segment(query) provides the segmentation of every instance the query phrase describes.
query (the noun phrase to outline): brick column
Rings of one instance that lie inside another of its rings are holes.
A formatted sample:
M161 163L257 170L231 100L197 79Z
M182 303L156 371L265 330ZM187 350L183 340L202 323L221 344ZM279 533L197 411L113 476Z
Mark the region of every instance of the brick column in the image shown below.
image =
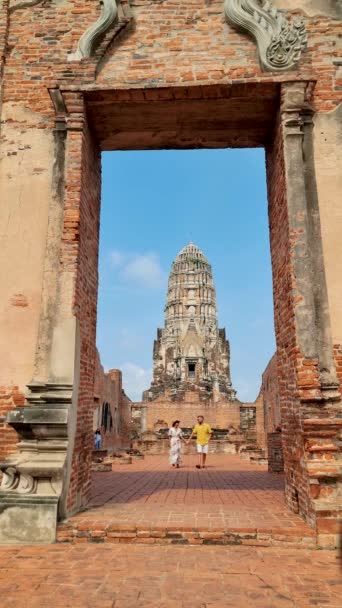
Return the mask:
M92 446L92 414L94 379L96 315L98 272L98 247L100 192L100 157L85 120L82 94L73 93L64 97L57 88L52 94L56 114L54 138L51 201L48 214L47 239L42 277L41 307L33 376L27 397L27 405L18 407L7 414L7 421L18 432L20 439L17 452L2 464L3 480L0 495L0 540L12 542L29 540L54 541L58 512L60 518L76 511L88 501L90 489L90 457Z
M336 501L338 490L338 438L336 418L341 410L340 396L334 361L319 220L319 203L315 185L311 125L313 112L308 101L311 90L310 84L299 82L282 84L280 114L272 147L268 152L269 215L270 223L278 370L287 501L290 507L301 514L311 525L317 525L317 514L321 507L317 485L328 483L334 489L331 493L332 501ZM314 440L320 425L331 428L330 435L334 450L330 444L317 446Z

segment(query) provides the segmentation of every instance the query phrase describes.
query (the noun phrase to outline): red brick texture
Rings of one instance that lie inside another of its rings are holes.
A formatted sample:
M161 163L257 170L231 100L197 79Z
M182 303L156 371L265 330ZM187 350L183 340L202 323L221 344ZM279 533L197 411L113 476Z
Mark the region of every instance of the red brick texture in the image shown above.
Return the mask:
M93 417L96 347L96 327L98 272L98 254L100 199L100 166L98 149L92 138L87 126L80 119L80 126L76 122L74 129L69 130L67 143L66 164L65 218L61 257L63 268L62 272L73 272L75 279L74 312L79 322L80 356L80 376L78 398L77 423L73 456L68 505L69 509L73 511L88 500L90 489L90 474L91 452L93 445Z
M93 473L92 499L87 511L76 515L61 524L58 529L58 541L63 542L101 542L139 544L174 544L205 545L210 544L225 545L238 544L260 546L316 546L316 534L299 516L289 512L284 502L283 475L269 474L263 465L253 465L243 461L236 455L209 454L206 470L195 469L196 455L184 455L181 468L177 470L170 468L167 456L148 456L143 460L133 460L132 464L117 466L115 471L104 473Z
M87 539L78 538L78 544L63 544L47 546L1 547L0 552L2 608L18 608L24 606L43 608L50 605L53 585L53 605L57 608L66 608L68 604L76 608L183 608L225 608L228 604L240 608L252 605L257 608L269 606L287 608L294 606L301 608L318 607L341 608L341 594L340 563L334 552L275 547L271 548L240 546L207 546L201 547L175 546L177 538L172 546L151 546L141 538L141 544L129 547L125 544L100 544L95 536L92 543L84 544Z
M267 434L267 446L268 464L268 468L269 472L283 472L284 470L283 450L282 443L282 436L280 431L276 432L270 433Z
M192 84L211 90L221 84L224 91L235 85L255 87L295 80L317 81L313 97L314 110L327 113L337 107L341 98L341 83L334 60L338 54L336 42L340 26L336 20L320 16L305 19L308 35L308 49L303 55L298 70L280 74L260 73L254 41L247 36L239 34L224 22L222 1L185 0L134 0L130 2L134 18L112 43L110 31L103 46L94 58L80 62L67 62L68 55L76 50L78 40L87 27L97 19L101 8L97 0L76 4L63 3L13 6L9 17L7 2L3 2L0 17L0 58L4 65L3 104L9 107L22 106L30 117L30 123L21 118L16 127L19 134L22 129L54 129L56 117L47 88L61 87L66 105L65 123L67 130L64 209L64 228L60 252L60 284L72 282L74 291L69 313L78 320L80 340L80 376L76 430L68 504L71 512L86 503L90 492L90 454L92 446L92 422L95 357L98 243L100 196L100 141L95 141L93 124L88 125L82 90L95 88L100 92L105 89L122 91L123 98L139 98L145 101L153 96L161 102L166 97L177 98L176 86L186 85L185 101L190 104ZM282 136L279 121L275 127L272 144L267 141L267 167L276 333L278 356L278 375L283 431L287 502L313 523L307 470L304 465L304 442L300 400L310 398L319 384L316 361L306 361L298 348L294 312L294 279L291 258L291 247L296 236L289 231L285 185ZM338 373L342 376L341 349L336 345ZM6 127L4 123L2 144L7 151ZM179 120L179 147L182 139L182 124ZM5 397L5 407L11 406L11 397ZM2 383L10 385L17 380L9 378ZM204 131L200 146L206 147ZM163 126L156 123L155 132Z
M129 430L131 423L131 403L129 399L125 394L122 387L122 374L120 370L116 369L112 369L105 373L100 361L99 355L97 352L95 371L93 430L100 427L102 438L102 448L129 447ZM111 426L105 422L103 413L106 405L111 418Z
M25 403L25 397L20 391L18 386L12 386L6 387L0 386L0 460L2 460L12 453L16 451L18 439L17 433L6 423L6 414L17 406L23 406Z
M261 392L264 404L265 420L265 428L266 432L273 432L281 425L280 405L278 379L277 357L275 353L262 375L262 383Z
M295 511L299 511L307 517L308 511L308 482L307 475L301 463L304 456L304 445L301 433L301 409L299 397L299 387L297 383L297 366L301 356L297 343L295 313L295 304L293 300L292 293L295 283L291 254L291 240L296 237L290 233L287 202L283 150L282 131L279 117L275 131L272 146L267 153L267 173L271 253L272 263L275 329L277 344L277 354L278 376L283 439L286 482L286 496L289 506Z

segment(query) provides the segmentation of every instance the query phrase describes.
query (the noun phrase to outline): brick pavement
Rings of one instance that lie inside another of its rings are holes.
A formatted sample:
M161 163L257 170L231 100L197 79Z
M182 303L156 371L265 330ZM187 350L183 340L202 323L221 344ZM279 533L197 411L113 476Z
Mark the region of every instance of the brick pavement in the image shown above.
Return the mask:
M341 564L336 552L266 548L238 547L152 547L113 545L59 545L50 546L0 547L0 608L47 608L52 605L56 608L225 608L232 606L240 608L340 608L342 595Z
M204 470L196 470L196 455L183 455L183 466L179 469L172 469L168 463L168 456L147 456L142 460L136 460L130 465L117 465L115 471L104 473L93 473L91 506L95 507L110 503L140 503L152 505L187 505L213 504L241 507L277 508L284 507L284 479L282 474L272 474L267 472L267 466L252 464L236 455L220 455L214 454L208 456L208 467Z
M135 462L131 465L116 465L116 470L108 473L94 473L93 492L89 510L80 513L59 525L58 540L62 542L107 542L165 544L239 544L259 546L288 544L295 545L315 546L316 540L314 532L301 519L286 508L284 501L283 475L269 474L264 466L252 465L236 456L228 455L213 455L208 458L209 465L207 469L198 471L194 466L196 461L193 456L185 456L183 466L180 470L170 468L166 456L152 456Z

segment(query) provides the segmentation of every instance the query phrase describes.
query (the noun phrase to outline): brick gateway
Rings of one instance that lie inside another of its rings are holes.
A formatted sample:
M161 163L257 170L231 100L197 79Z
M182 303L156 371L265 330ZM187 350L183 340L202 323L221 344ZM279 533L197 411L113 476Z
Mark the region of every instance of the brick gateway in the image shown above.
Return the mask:
M1 220L3 227L1 298L1 380L0 407L10 426L2 429L3 475L0 503L0 537L1 541L55 540L56 520L76 512L88 502L90 487L90 455L92 444L92 391L94 375L100 193L100 151L105 150L264 146L266 151L270 231L278 369L287 504L319 532L336 540L339 532L341 463L340 448L341 427L342 317L340 308L341 216L338 207L338 156L341 83L336 48L341 10L324 1L275 0L273 8L259 0L105 0L101 10L97 0L75 3L1 1L0 10L1 80ZM114 195L113 208L120 227L120 203Z

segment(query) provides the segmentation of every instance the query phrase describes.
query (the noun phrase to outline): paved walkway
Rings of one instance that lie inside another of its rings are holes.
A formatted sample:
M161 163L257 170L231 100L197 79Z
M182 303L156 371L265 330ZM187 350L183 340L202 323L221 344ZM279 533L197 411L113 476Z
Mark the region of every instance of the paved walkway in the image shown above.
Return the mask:
M206 544L227 544L236 543L259 545L280 544L285 543L315 546L314 533L301 519L286 508L284 501L284 483L282 475L268 473L265 466L252 465L233 455L209 455L207 470L196 470L194 456L185 456L183 467L178 470L169 467L167 457L153 456L137 461L130 465L116 465L117 471L94 474L92 499L89 510L79 514L59 526L58 539L63 542L118 542Z
M341 564L335 552L280 549L257 549L249 547L152 547L113 545L60 545L42 547L0 547L0 608L101 608L230 608L340 608L342 595Z
M234 455L208 455L208 467L203 470L196 469L196 456L184 456L183 466L179 469L170 468L167 456L148 456L143 460L136 460L130 465L117 465L115 471L104 473L93 473L93 479L91 507L112 503L134 503L154 505L212 505L225 505L238 507L273 508L284 507L284 480L282 474L271 474L267 472L267 467L249 463Z

